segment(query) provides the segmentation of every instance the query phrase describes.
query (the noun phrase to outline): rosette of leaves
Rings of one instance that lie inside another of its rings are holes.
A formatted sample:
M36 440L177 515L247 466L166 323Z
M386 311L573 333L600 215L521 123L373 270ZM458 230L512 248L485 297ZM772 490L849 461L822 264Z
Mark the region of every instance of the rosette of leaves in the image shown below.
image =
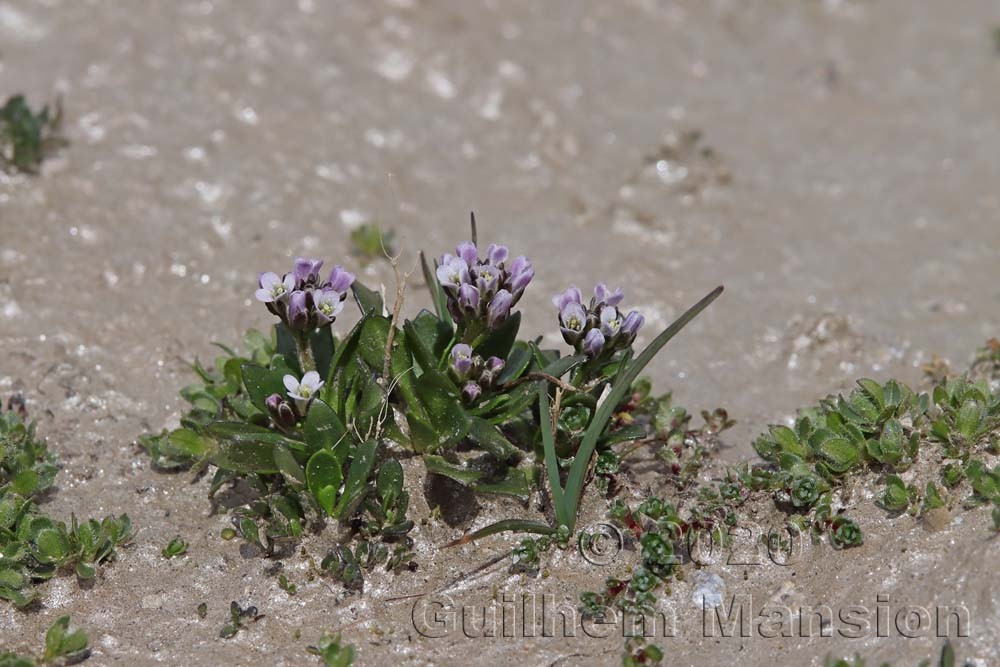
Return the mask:
M985 380L970 382L965 375L939 383L933 390L933 400L938 412L931 429L932 435L945 446L945 455L954 458L959 458L993 431L1000 427L1000 394L992 394Z
M6 100L0 111L0 166L6 171L37 172L43 159L49 154L67 143L59 133L62 117L61 104L57 101L53 109L45 106L38 112L32 111L23 95L14 95Z
M754 448L763 459L786 471L802 463L811 464L819 475L831 481L844 474L872 463L880 464L898 470L906 470L918 454L920 438L918 427L926 418L930 403L926 395L916 395L908 388L892 379L883 384L862 378L850 396L823 400L818 407L801 412L792 428L777 424L754 442ZM902 422L902 417L912 424L908 433Z
M70 526L43 514L36 502L42 493L52 485L56 471L54 457L48 453L46 443L36 438L34 424L25 424L17 410L0 411L0 598L6 599L18 606L26 606L33 598L32 584L52 577L62 570L72 570L83 580L94 578L98 565L113 558L116 547L128 541L134 534L128 515L106 517L101 522L91 519L80 523L73 515Z

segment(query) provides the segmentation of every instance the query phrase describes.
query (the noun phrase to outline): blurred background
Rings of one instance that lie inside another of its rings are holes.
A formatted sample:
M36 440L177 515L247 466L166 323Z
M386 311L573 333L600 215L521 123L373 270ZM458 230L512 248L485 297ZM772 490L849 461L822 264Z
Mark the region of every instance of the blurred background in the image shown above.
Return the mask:
M719 283L727 293L650 366L654 379L693 411L724 405L739 423L729 437L731 458L749 457L751 436L802 406L863 376L917 381L934 353L961 365L986 338L1000 332L1000 45L994 42L1000 7L990 0L913 1L463 2L211 1L207 2L0 1L0 94L26 93L34 106L62 95L68 146L35 177L0 177L0 335L8 364L3 388L52 397L52 368L114 415L131 415L157 428L175 415L187 358L212 355L207 340L238 341L245 327L269 325L251 299L258 270L285 271L300 253L347 265L370 284L392 283L389 264L352 255L351 232L369 223L382 226L410 268L419 248L438 256L466 237L468 213L476 211L482 240L502 242L532 258L538 276L524 298L525 329L559 343L551 295L574 283L587 291L598 280L626 288L626 304L647 314L646 338ZM406 310L412 314L428 303L416 272Z

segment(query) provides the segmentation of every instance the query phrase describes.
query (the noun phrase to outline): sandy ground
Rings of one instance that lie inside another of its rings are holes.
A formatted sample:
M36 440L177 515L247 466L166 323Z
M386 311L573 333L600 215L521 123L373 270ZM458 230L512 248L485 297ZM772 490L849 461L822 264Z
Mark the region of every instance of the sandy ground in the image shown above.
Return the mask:
M364 596L346 597L327 581L305 582L306 558L292 557L285 566L300 593L287 597L263 560L217 537L227 519L208 515L204 484L154 472L132 443L138 434L174 423L182 408L175 392L190 380L185 360L212 355L208 340L237 341L245 328L269 323L250 298L258 270L282 270L296 253L345 260L349 229L370 220L395 228L400 247L441 253L465 235L468 210L476 209L482 236L531 255L539 275L522 302L528 331L554 331L549 295L571 284L619 283L655 329L718 283L728 287L725 296L657 359L650 374L693 409L725 405L740 424L727 436L727 460L748 459L753 435L805 404L862 376L919 380L919 367L936 352L959 362L1000 327L1000 162L1000 61L989 36L1000 17L994 2L559 2L222 2L127 3L0 0L0 97L23 90L35 104L62 93L72 145L37 178L0 179L0 393L21 391L65 465L49 507L56 515L130 512L141 532L88 591L66 577L45 586L42 610L27 615L0 606L0 648L34 648L54 617L68 612L93 638L92 664L313 664L303 649L327 628L358 645L361 664L450 664L479 656L497 665L618 663L622 641L533 637L423 638L413 629L413 601L385 602L394 595L435 590L503 548L505 538L446 554L434 548L468 528L524 509L486 502L466 525L431 522L415 531L421 569L414 576L374 578ZM996 665L1000 606L988 566L998 555L984 512L962 515L940 533L874 511L861 516L867 544L842 555L819 549L794 568L713 566L728 591L834 607L920 604L968 606L972 636L957 641L960 654ZM672 664L805 664L829 651L915 662L941 645L936 638L879 638L704 638L689 582L676 587L678 636L663 640ZM570 552L554 558L547 577L528 581L497 567L450 593L458 605L486 606L495 595L549 594L571 600L628 560L597 569ZM266 617L229 642L215 638L230 600L256 604ZM166 563L158 551L178 531L192 543L188 556ZM307 540L307 552L321 557L336 536ZM370 284L390 279L386 265L361 272ZM417 512L427 508L413 462ZM204 622L193 611L202 600L210 605Z

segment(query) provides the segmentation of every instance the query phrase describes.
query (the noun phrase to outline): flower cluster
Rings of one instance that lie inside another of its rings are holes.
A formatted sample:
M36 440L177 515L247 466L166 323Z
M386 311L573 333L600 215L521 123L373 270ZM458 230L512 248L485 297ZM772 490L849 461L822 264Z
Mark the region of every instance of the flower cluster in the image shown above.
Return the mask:
M440 258L436 276L447 297L448 310L457 324L465 329L472 329L474 335L483 330L493 330L504 322L534 276L534 271L529 260L524 256L517 257L507 266L509 251L505 246L490 244L484 260L480 258L475 243L463 242L456 247L456 255L446 254Z
M468 344L458 343L452 349L450 355L449 374L452 378L462 389L462 397L468 403L474 403L484 391L492 388L495 382L505 367L505 362L498 357L492 356L484 360L480 355L474 355L472 348Z
M598 284L594 290L594 296L588 305L584 305L580 290L573 286L561 294L553 297L553 303L558 308L560 328L565 341L581 353L592 359L599 357L603 353L612 354L631 345L645 318L634 309L624 316L617 307L624 297L623 291L619 288L611 292L604 284Z
M257 300L265 303L269 311L276 315L291 329L301 331L310 331L316 328L330 325L343 308L347 293L356 277L339 266L334 267L325 281L321 281L319 271L324 261L301 258L296 259L294 270L281 276L271 272L262 273L259 277L259 288L255 294Z

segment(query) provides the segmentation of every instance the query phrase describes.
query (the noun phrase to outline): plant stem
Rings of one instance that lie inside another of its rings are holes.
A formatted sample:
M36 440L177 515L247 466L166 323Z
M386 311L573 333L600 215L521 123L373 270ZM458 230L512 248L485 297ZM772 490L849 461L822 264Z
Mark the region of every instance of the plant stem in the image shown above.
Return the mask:
M309 333L304 331L296 331L294 336L297 348L300 366L303 374L316 370L315 362L313 357L309 340Z

